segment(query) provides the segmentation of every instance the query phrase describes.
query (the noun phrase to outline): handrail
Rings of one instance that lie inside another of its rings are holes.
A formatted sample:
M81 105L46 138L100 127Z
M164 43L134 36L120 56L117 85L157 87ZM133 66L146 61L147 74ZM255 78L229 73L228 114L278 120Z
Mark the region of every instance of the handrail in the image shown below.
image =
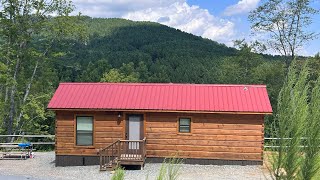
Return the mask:
M120 140L120 142L142 142L146 140L146 138L145 138L141 140Z
M100 149L99 154L101 150L102 151L103 151L111 147L120 141L120 140L121 139L117 140L111 144L104 148Z
M117 164L121 161L139 161L144 163L146 155L146 138L145 138L141 140L117 140L111 144L104 148L99 150L98 154L100 155L100 170L105 170L109 167L112 167L113 164Z

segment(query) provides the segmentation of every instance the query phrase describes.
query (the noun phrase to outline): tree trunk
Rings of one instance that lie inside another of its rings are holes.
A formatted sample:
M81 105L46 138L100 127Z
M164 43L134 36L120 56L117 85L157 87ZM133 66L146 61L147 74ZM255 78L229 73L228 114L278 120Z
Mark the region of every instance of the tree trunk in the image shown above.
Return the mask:
M33 82L35 76L39 65L40 59L39 57L36 62L35 66L33 70L32 77L31 75L30 81L26 88L24 96L22 103L22 106L21 104L22 108L25 103L30 92L31 86ZM20 135L22 127L23 125L23 121L22 123L21 119L24 113L21 107L21 110L17 119L17 123L18 125L14 133L15 135L18 131ZM50 46L43 52L43 56L44 58L47 54L51 45ZM51 44L52 44L53 41L51 41Z
M30 91L32 83L34 79L36 72L38 68L39 62L39 58L36 62L32 75L30 79L30 81L26 88L24 96L22 103L22 106L24 105L26 101ZM15 135L17 131L21 132L22 124L21 117L23 116L23 112L24 114L22 107L21 109L21 110L17 119L17 123L18 125L16 131L14 133Z
M9 88L7 84L8 84L7 81L8 83L8 79L6 79L6 84L4 85L5 87L5 95L4 102L5 104L8 100L8 98ZM9 59L7 59L6 66L7 68L9 65ZM7 70L7 76L9 73L8 72L10 71Z
M22 41L19 45L19 52L17 56L15 57L17 58L16 63L13 79L13 84L11 90L10 98L10 102L9 117L7 127L7 133L8 135L12 135L13 131L14 117L16 110L15 111L16 106L15 102L15 98L17 83L17 76L19 69L20 63L22 56L19 56L24 54L23 52L23 48L24 50L26 46L26 42L24 41ZM13 140L14 139L9 137L7 140L8 142L12 142Z
M15 70L13 78L13 84L11 88L10 98L10 102L9 117L7 121L7 135L12 135L13 127L14 118L15 108L15 101L16 83L17 75L19 67L19 65L20 61L18 57L15 68ZM11 140L10 136L7 140L9 143Z

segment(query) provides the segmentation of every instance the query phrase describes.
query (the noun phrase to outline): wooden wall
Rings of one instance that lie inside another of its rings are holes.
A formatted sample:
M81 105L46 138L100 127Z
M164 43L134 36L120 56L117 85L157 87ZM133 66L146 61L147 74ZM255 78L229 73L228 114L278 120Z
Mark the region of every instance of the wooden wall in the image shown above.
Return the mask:
M88 155L95 156L99 148L103 148L115 141L119 139L123 139L123 122L125 121L118 120L118 113L114 112L83 112L61 111L56 111L56 155ZM90 115L94 116L94 132L93 136L94 140L94 143L92 147L80 146L76 146L75 129L76 123L74 120L77 115Z
M169 157L176 156L184 158L224 159L229 160L262 160L264 128L263 125L263 115L244 115L210 114L187 114L183 115L174 113L148 113L147 116L146 126L147 148L147 157ZM191 133L178 133L178 116L185 117L191 117Z
M202 114L157 113L149 112L145 114L145 135L147 138L147 157L167 157L178 156L184 158L224 159L229 160L262 160L264 127L263 124L263 115ZM56 111L56 155L96 155L99 148L105 147L115 141L124 138L124 120L118 120L118 112L86 112ZM75 146L75 122L74 120L76 115L94 115L94 145L90 147ZM178 133L178 117L191 117L191 133Z

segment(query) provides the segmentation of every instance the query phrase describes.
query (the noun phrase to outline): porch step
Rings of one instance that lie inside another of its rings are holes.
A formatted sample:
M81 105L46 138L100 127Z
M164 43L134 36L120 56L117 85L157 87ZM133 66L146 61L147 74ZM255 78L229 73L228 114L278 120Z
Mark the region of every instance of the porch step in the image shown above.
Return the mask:
M118 140L116 141L104 148L99 150L98 155L100 155L100 171L114 170L119 165L138 165L142 167L144 166L146 155L146 138L142 139L144 140Z
M120 157L121 160L141 160L142 158L141 154L121 154Z
M100 171L111 171L115 170L118 165L118 159L117 158L113 160L112 159L109 163L105 163L107 164L101 166L100 169Z

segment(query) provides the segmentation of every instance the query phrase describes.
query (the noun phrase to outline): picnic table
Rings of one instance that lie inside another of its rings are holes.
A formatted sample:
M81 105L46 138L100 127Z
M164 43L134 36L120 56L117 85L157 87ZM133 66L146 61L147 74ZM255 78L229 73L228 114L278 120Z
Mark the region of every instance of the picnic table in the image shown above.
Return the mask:
M32 158L32 144L28 143L6 143L8 144L4 144L0 145L0 160L3 159L15 159L19 160L23 159Z

